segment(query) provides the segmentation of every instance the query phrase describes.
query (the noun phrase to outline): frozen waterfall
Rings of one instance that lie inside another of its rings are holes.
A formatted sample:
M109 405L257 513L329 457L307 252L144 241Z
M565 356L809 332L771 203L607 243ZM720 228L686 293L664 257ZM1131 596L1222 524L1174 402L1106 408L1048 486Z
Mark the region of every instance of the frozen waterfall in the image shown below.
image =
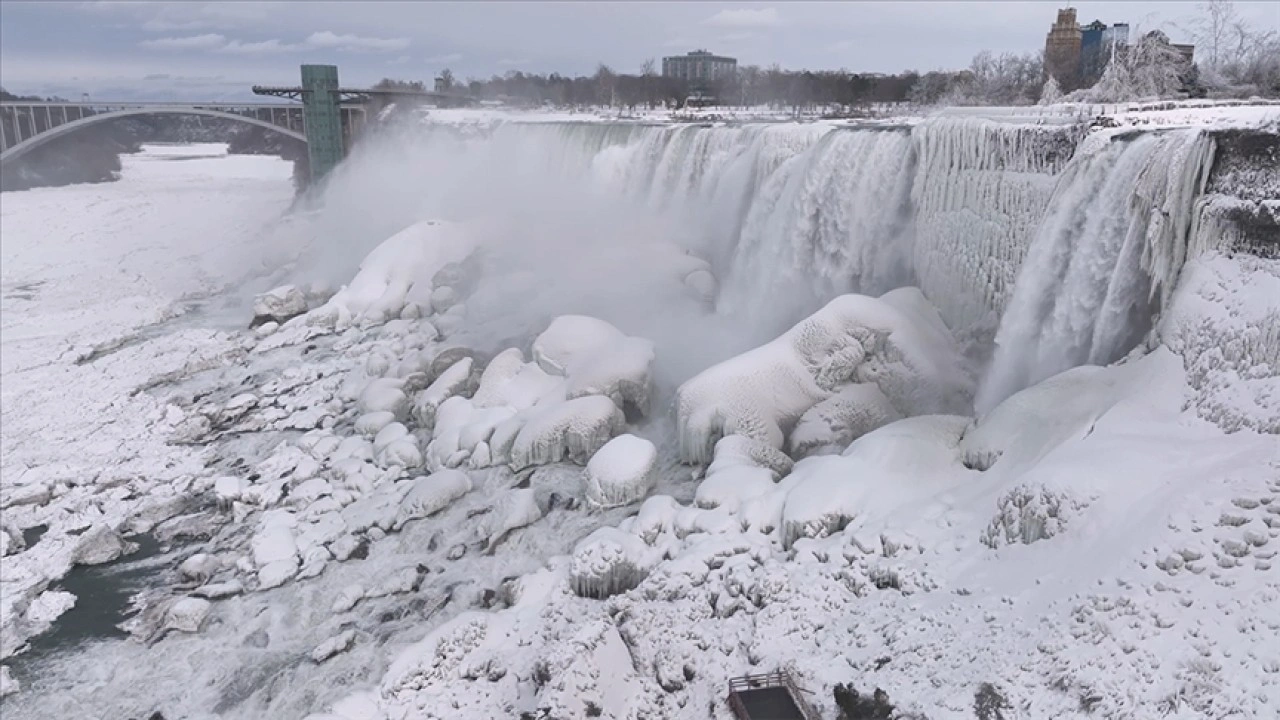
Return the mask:
M1063 173L1018 276L1012 299L998 330L994 359L976 401L979 411L986 411L1014 392L1057 373L1082 364L1108 364L1132 349L1149 329L1162 296L1170 292L1184 261L1195 201L1206 179L1213 148L1212 140L1198 130L1183 130L1115 139L1096 152L1078 157Z
M772 124L508 123L471 134L433 130L408 150L402 141L371 160L393 186L330 194L344 205L382 206L375 194L398 196L408 186L416 199L372 220L390 226L430 217L489 222L497 205L517 221L515 242L503 247L513 284L546 276L528 270L554 262L566 280L522 290L522 303L547 316L588 310L625 324L624 313L600 310L601 302L635 310L668 288L641 260L689 253L708 266L707 298L720 319L736 327L710 339L694 364L700 366L774 337L839 294L879 294L904 285L918 286L977 359L995 353L979 404L985 406L1048 375L1084 363L1107 363L1138 343L1185 261L1196 201L1212 158L1213 139L1199 131L1092 132L1073 118L941 116L910 124ZM568 297L589 284L599 297L574 305ZM651 313L649 325L676 324L667 313ZM672 334L683 338L706 337L704 328ZM662 329L646 326L634 331L656 339ZM505 294L491 303L498 310L511 306ZM530 297L552 293L556 302L531 302ZM592 264L595 254L610 255L615 262ZM510 333L530 323L512 317Z

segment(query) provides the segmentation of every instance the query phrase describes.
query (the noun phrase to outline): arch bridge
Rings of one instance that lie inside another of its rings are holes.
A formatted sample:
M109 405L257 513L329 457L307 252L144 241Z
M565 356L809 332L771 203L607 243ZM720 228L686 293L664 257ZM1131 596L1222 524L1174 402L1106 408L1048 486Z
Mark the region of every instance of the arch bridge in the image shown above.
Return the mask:
M0 103L0 162L13 161L48 142L83 128L121 118L141 116L174 115L213 117L264 128L303 143L309 142L303 105L283 103L218 103L204 104L161 102L52 102L9 101ZM343 104L339 106L344 145L348 145L364 124L366 110L362 104Z
M295 87L253 87L254 94L279 97L296 102L220 102L198 103L156 102L116 102L14 101L0 102L0 164L12 161L50 141L85 127L121 118L152 115L183 115L221 118L267 129L307 144L312 181L320 179L340 162L366 124L366 105L373 97L427 99L440 104L465 104L473 101L468 97L417 90L389 89L346 89L339 86L336 65L304 65L301 69L302 85Z

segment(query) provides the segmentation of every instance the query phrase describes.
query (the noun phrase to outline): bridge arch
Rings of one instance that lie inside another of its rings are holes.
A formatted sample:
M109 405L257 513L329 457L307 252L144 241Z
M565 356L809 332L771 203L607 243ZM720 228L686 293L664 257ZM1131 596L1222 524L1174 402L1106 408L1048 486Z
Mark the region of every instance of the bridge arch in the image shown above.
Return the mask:
M166 114L195 115L228 119L264 128L305 143L307 138L304 134L261 119L224 111L192 106L159 107L152 106L121 109L88 116L59 125L26 139L4 150L0 155L0 162L7 162L22 156L54 139L74 132L85 127L119 118L147 115Z

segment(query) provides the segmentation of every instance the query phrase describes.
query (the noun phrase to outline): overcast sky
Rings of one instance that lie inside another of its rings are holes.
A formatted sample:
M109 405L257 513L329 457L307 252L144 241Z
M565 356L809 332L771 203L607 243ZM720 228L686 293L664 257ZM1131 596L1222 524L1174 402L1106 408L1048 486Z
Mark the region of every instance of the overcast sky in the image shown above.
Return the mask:
M738 58L740 63L800 68L890 72L964 67L978 50L1025 52L1039 50L1062 2L732 3L581 2L563 3L419 3L405 2L255 3L5 2L0 3L0 85L11 92L77 98L84 92L98 99L245 98L252 84L298 84L298 64L316 62L338 64L343 86L363 86L385 77L428 80L446 66L459 78L484 77L513 70L589 75L601 61L621 72L636 72L644 60L701 48ZM1190 42L1199 4L1173 2L1076 2L1081 23L1096 19L1164 30L1175 42ZM1255 27L1280 28L1280 2L1236 2L1237 11Z

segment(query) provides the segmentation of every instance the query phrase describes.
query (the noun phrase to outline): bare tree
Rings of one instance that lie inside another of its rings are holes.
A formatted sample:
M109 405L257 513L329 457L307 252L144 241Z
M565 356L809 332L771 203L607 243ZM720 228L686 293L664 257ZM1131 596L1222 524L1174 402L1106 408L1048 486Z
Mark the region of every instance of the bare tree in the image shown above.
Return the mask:
M643 83L644 99L647 106L651 109L655 106L656 95L655 91L656 87L656 83L655 79L657 75L655 58L648 58L641 64L641 75Z
M453 89L455 83L455 79L453 73L449 68L445 68L441 72L439 76L441 88L445 91L449 91Z
M1238 21L1234 5L1230 0L1209 0L1200 6L1203 15L1196 21L1197 30L1196 41L1208 54L1206 65L1214 71L1219 71L1224 61L1224 53L1230 41L1233 27Z
M615 103L615 96L617 75L606 65L602 63L598 65L594 78L596 82L599 94L598 97L600 104L608 104L611 108Z

